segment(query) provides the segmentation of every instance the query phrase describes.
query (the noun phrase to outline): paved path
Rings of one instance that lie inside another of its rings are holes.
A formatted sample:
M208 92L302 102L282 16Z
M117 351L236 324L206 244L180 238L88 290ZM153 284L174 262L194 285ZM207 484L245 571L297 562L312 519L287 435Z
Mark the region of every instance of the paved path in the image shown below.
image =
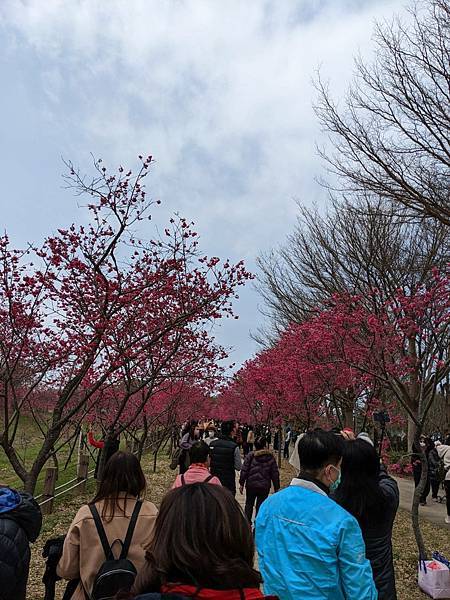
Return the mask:
M446 515L445 499L443 503L437 503L431 499L431 493L430 493L427 500L427 506L419 506L419 513L421 517L441 527L448 528L450 531L450 525L445 524L444 520ZM412 504L414 491L414 483L412 480L404 478L395 478L398 484L400 492L400 507L410 512ZM444 491L440 490L440 495L442 495Z
M444 522L446 511L445 498L443 503L436 503L431 498L431 494L430 492L427 502L427 506L419 506L419 513L421 517L441 527L448 528L450 531L450 526ZM405 478L395 478L398 484L400 492L400 507L410 512L412 504L414 491L414 483L412 480ZM238 482L237 483L237 489L236 498L244 510L245 502L245 496L240 494ZM440 495L443 496L443 490L440 490Z

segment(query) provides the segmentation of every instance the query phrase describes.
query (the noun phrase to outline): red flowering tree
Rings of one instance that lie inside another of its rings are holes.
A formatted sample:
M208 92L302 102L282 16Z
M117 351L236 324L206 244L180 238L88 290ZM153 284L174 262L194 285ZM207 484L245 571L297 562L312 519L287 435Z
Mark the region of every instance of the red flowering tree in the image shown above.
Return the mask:
M199 255L198 235L184 219L172 219L162 239L142 240L135 235L135 230L149 220L153 202L147 198L143 184L153 159L140 157L141 165L136 175L122 168L110 175L100 161L96 162L96 176L88 182L69 164L68 182L78 193L88 195L90 220L85 224L71 226L46 239L42 247L21 252L12 248L6 234L0 238L0 395L3 414L0 443L12 467L31 493L34 489L38 475L47 461L68 438L64 435L71 422L85 415L96 395L109 389L121 389L118 412L120 421L132 399L146 390L129 414L129 423L138 416L151 396L152 390L165 378L172 376L183 355L193 360L196 352L201 352L201 332L205 324L222 317L233 315L231 303L236 287L244 284L249 277L242 262L235 265ZM32 416L41 432L42 445L30 465L25 464L18 452L16 442L20 418L25 412Z

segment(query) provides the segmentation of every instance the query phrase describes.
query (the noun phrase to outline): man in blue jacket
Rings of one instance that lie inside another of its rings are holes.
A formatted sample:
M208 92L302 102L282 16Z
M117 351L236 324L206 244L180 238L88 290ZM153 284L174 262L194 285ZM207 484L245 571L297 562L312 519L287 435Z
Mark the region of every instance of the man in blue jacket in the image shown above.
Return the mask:
M339 484L344 441L340 436L333 433L317 430L303 436L298 445L301 468L299 477L292 480L291 485L270 497L263 503L256 521L256 542L259 559L259 567L263 576L265 593L278 595L281 600L300 600L304 598L311 600L376 600L377 594L369 561L365 557L365 547L360 528L355 518L327 496L329 492L335 490Z

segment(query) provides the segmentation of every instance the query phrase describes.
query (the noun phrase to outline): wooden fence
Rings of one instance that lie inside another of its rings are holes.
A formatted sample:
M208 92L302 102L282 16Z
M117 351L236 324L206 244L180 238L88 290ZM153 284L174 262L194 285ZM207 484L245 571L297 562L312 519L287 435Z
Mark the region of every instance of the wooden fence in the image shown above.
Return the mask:
M85 454L80 454L77 469L77 477L56 487L58 471L57 467L50 467L46 468L43 493L35 497L44 515L53 513L54 500L59 497L62 496L75 489L82 493L86 490L86 485L87 481L93 478L94 473L94 469L89 470L89 456Z

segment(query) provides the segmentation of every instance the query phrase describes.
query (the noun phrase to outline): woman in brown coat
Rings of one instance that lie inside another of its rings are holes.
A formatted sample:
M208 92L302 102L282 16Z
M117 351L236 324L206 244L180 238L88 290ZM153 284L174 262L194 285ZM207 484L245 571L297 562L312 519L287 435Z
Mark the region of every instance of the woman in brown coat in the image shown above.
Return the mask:
M115 558L120 557L121 545L118 540L124 541L133 511L138 500L145 493L146 482L139 461L133 454L119 451L112 456L105 466L104 475L97 494L91 504L95 505L100 516L103 527ZM70 527L64 543L63 553L57 568L58 575L67 580L80 578L80 582L73 596L73 600L86 600L85 591L90 595L98 571L106 559L89 505L84 505L79 510ZM127 557L138 571L145 564L145 553L152 539L157 510L154 504L144 500L140 509Z

